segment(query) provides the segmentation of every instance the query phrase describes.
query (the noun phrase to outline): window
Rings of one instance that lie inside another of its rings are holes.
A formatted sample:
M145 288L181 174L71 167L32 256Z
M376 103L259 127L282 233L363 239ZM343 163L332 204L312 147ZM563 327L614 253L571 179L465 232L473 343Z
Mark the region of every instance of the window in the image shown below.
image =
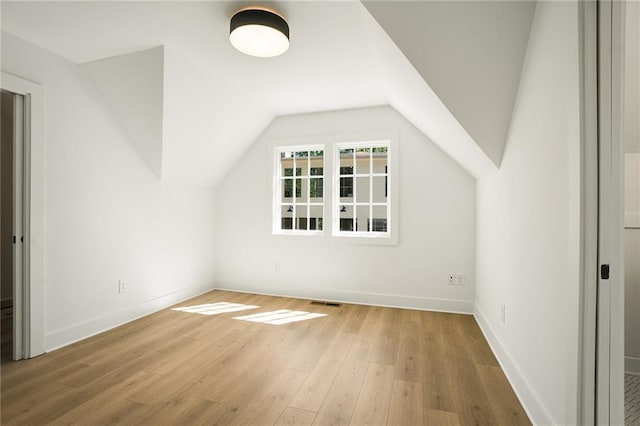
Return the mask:
M274 223L274 233L293 233L312 234L323 230L324 202L324 148L320 146L306 146L293 148L276 148L276 169L278 173L276 180L276 219Z
M276 147L274 151L273 232L277 234L294 235L329 235L343 237L363 237L358 243L371 244L397 244L397 223L394 218L397 207L390 202L397 181L391 178L396 169L390 155L392 140L375 141L348 143L332 143L329 149L332 154L325 163L325 145L305 145ZM325 221L325 196L330 197L331 213L329 219ZM327 169L332 180L327 186L325 180ZM330 230L330 234L325 233L327 226ZM396 157L394 148L394 162Z
M389 145L388 141L367 143L340 144L336 145L335 154L336 167L335 184L339 191L334 195L336 215L334 219L334 235L370 236L389 236L390 205Z

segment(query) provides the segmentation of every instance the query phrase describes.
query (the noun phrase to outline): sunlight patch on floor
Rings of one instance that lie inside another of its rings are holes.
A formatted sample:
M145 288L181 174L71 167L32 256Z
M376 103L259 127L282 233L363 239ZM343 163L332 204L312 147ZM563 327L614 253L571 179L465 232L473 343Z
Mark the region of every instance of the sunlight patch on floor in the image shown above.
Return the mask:
M274 325L280 325L288 323L306 320L326 316L328 314L312 313L301 311L294 311L283 309L269 312L237 317L232 318L234 319L255 322Z
M174 308L172 310L203 315L215 315L225 313L235 312L245 310L259 308L259 306L222 302L218 302L216 303L204 304L198 305Z

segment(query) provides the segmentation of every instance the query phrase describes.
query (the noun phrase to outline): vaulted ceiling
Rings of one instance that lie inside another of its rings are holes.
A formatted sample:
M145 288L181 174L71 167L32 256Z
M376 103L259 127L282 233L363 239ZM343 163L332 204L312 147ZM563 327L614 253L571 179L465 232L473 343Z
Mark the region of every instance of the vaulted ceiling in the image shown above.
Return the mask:
M232 2L12 2L2 1L2 29L56 53L80 65L94 81L121 120L148 165L161 180L215 186L276 116L389 104L406 117L476 178L494 172L500 164L535 6L529 2L413 2L301 1L268 3L285 14L291 29L291 47L287 53L277 58L253 58L237 52L228 41L229 17L244 3Z

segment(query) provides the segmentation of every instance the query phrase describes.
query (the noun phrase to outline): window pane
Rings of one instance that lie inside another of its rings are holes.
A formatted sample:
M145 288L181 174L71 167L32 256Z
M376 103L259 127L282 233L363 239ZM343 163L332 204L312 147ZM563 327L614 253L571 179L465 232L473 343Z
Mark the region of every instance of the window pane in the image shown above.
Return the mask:
M312 178L308 181L310 181L310 197L313 198L319 198L323 196L323 178Z
M301 205L297 205L296 208L296 229L301 230L307 230L307 206Z
M356 177L356 202L370 202L370 177Z
M295 186L296 186L295 190L296 194L296 198L300 198L302 194L302 179L296 179Z
M344 178L340 178L340 195L341 199L345 199L343 198L349 199L353 197L353 178L351 177L346 177Z
M309 167L309 160L305 158L306 159L297 159L296 162L296 176L308 176L309 172L308 173Z
M282 217L281 220L281 229L286 230L291 230L292 228L292 218L290 217Z
M314 150L310 151L310 156L312 159L315 158L322 158L324 153L324 151L322 150L317 150L313 151Z
M322 176L323 174L323 168L321 167L311 167L311 170L310 175L313 176Z
M311 206L309 212L310 222L310 230L322 230L323 216L323 206Z
M358 148L356 151L356 174L370 174L370 148Z
M353 172L353 167L349 166L344 166L346 167L340 167L340 174L341 176L348 175L353 175L354 171Z
M292 220L293 214L293 205L285 205L281 206L281 229L285 230L289 229L293 229L293 218Z
M387 164L387 158L386 153L374 153L373 156L373 173L386 173Z
M378 219L374 218L370 220L369 228L370 232L387 232L387 220L385 219Z
M373 206L372 211L373 209L373 217L376 218L387 218L388 207L386 205L384 206Z
M296 154L296 158L308 158L309 156L309 152L307 151L297 151Z
M373 147L372 150L373 154L376 155L386 156L388 151L388 147Z
M373 202L378 203L382 202L386 202L387 198L387 176L375 176L371 179L373 179Z
M354 231L353 221L354 207L351 205L340 205L338 209L338 213L340 218L340 231Z
M282 198L292 198L293 196L293 179L283 179L282 182Z
M356 232L367 232L366 225L369 221L369 206L356 206Z
M293 157L294 153L290 151L285 151L280 153L280 168L282 171L282 176L293 176Z
M341 149L340 152L340 168L346 167L353 168L353 149ZM348 173L342 173L342 171L341 170L341 174L351 174L354 172L352 171Z
M353 223L353 219L351 218L341 218L340 221L340 231L348 231L346 232L354 231Z

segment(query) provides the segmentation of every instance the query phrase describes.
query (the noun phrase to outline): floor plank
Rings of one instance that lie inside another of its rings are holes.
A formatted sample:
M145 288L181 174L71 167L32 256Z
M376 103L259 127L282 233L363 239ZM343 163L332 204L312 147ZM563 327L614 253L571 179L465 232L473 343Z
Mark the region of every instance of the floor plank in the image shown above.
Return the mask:
M393 383L394 371L394 367L370 363L365 378L354 412L351 423L353 425L386 425Z
M344 362L319 411L314 421L313 425L325 425L348 424L350 423L359 394L364 380L371 355L371 349L365 347L353 346L350 353Z
M422 406L423 395L422 394L422 383L409 382L398 380L394 380L392 387L392 391L387 424L394 425L418 425L423 423L423 411L415 408Z
M317 412L322 404L352 345L352 336L348 334L339 333L315 366L290 404L291 407Z
M305 426L312 425L314 419L317 413L311 411L299 409L291 407L287 407L275 424L275 426Z

